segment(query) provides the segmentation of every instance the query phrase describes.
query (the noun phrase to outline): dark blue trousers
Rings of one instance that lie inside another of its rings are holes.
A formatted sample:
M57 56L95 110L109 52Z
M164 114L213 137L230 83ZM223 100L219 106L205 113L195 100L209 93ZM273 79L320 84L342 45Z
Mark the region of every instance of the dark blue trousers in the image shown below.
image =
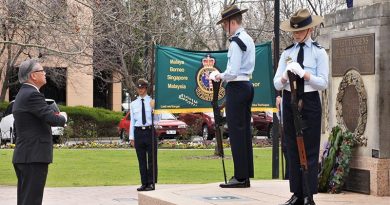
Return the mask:
M48 172L48 163L15 163L14 167L18 181L17 186L17 205L41 205L43 197L44 189Z
M311 194L316 194L318 191L318 168L319 152L321 129L321 117L322 113L321 104L318 91L313 92L308 92L303 94L303 109L301 113L305 125L303 131L304 144L308 163L309 179L309 189ZM287 146L287 152L289 163L289 173L290 191L300 197L304 197L302 173L300 169L300 164L296 139L295 128L294 128L291 104L291 93L288 91L284 91L283 100L283 122Z
M153 171L152 167L154 167L155 171L155 182L157 182L157 138L155 138L154 143L154 165L156 166L153 166L152 147L152 129L140 130L142 129L135 129L134 136L134 143L136 151L139 164L139 169L141 178L141 182L143 185L152 184L153 182Z
M226 87L226 113L230 142L234 165L234 176L238 179L254 178L253 154L251 127L251 107L254 95L254 91L252 83L248 81L235 81L233 82L229 82Z

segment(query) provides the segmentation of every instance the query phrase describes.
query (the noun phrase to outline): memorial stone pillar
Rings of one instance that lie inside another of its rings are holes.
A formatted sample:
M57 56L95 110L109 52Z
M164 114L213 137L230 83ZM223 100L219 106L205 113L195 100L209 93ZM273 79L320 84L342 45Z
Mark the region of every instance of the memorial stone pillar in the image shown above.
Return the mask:
M349 179L347 180L345 189L380 196L390 196L390 0L354 0L353 7L335 12L325 16L324 28L321 29L318 39L319 43L327 49L330 59L330 86L323 100L325 105L324 114L325 133L322 138L322 142L326 140L332 127L338 125L354 133L359 144L354 151Z

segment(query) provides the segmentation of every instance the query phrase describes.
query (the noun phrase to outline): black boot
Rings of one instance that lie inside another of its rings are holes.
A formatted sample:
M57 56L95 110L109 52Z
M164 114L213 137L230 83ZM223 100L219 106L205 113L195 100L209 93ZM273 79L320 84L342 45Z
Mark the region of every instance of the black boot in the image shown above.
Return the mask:
M147 186L148 185L145 184L141 185L138 189L137 187L137 191L145 191L147 187Z
M220 184L220 187L223 188L246 188L250 187L250 183L249 179L242 180L240 181L238 180L233 176L228 182L227 184Z
M304 201L296 195L294 193L291 198L287 201L284 203L279 205L304 205Z
M150 191L155 190L155 188L153 184L149 184L145 189L145 191Z
M305 197L304 200L304 205L315 205L315 203L313 199L308 197Z

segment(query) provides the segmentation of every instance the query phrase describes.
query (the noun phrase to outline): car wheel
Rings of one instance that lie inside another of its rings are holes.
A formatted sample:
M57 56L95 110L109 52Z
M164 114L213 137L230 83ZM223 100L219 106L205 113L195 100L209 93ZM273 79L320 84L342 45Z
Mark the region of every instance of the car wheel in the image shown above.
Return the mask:
M268 139L272 139L273 135L273 130L272 132L273 127L273 124L271 124L268 126L268 130L267 135Z
M209 134L207 125L203 125L202 128L202 134L203 140L208 140L209 138Z
M17 138L16 134L16 130L11 127L10 128L10 143L12 144L16 144L16 136Z
M58 135L53 135L53 144L58 144L60 141L60 136Z

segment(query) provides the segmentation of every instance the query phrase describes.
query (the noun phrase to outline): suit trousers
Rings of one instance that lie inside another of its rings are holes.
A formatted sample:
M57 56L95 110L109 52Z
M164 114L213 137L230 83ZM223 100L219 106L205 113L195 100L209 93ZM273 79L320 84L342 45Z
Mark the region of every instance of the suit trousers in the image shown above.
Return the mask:
M42 205L43 194L47 176L48 170L48 163L15 163L14 167L18 181L17 186L17 205Z
M157 180L157 138L155 138L154 143L154 155L153 157L152 150L153 152L152 143L152 129L144 129L146 130L139 129L135 129L134 134L134 143L137 155L139 165L139 169L141 178L141 182L143 185L152 184L153 182L153 169L152 169L154 166L155 174L155 179L154 181L156 184ZM153 160L154 158L154 162L153 164Z
M254 177L253 152L252 144L251 121L251 107L254 95L254 89L252 83L248 81L234 81L228 83L226 87L226 113L228 129L234 165L234 176L238 179L246 179Z
M318 193L318 169L319 153L321 130L321 119L322 113L321 104L318 90L313 92L308 92L304 93L302 98L303 102L303 107L301 113L303 121L303 135L304 143L308 165L308 178L310 194L314 194ZM289 163L289 173L290 191L300 197L306 196L303 187L303 181L297 145L291 103L291 93L288 91L284 91L283 100L283 111L284 129L287 146L287 152Z

